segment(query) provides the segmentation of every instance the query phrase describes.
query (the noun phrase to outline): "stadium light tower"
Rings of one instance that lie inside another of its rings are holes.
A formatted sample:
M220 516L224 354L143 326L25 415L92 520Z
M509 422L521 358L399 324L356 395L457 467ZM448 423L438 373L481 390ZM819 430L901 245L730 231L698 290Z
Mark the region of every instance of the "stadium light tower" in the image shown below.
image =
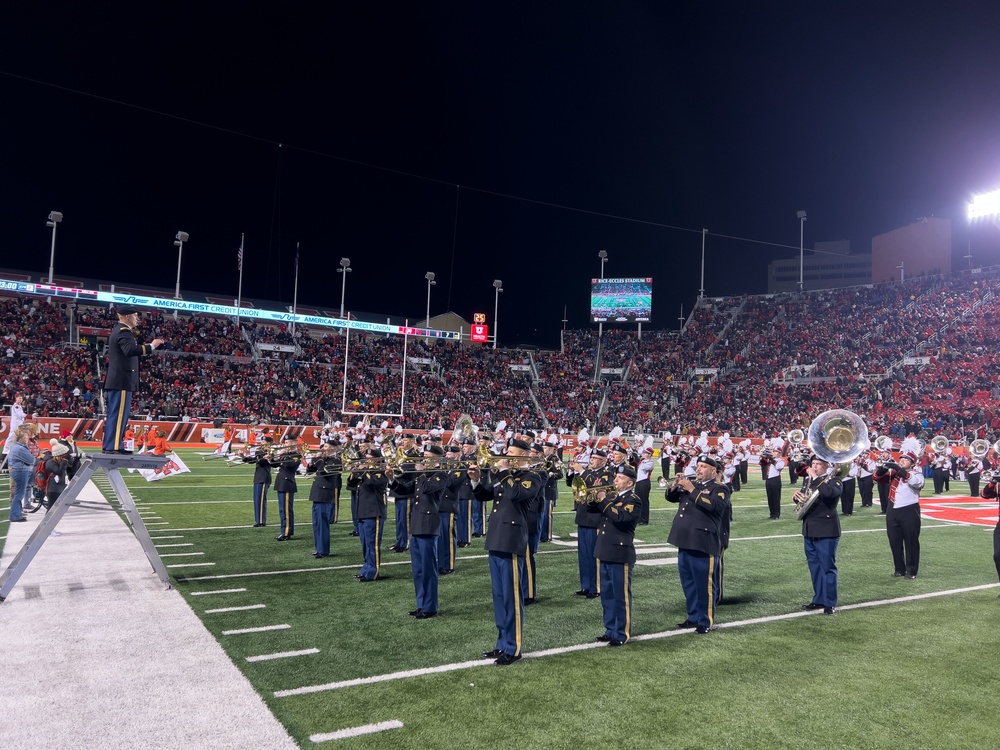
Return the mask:
M803 276L804 258L804 223L807 217L806 211L801 210L796 213L800 221L800 272L798 285L800 293L804 291L804 280Z
M973 196L972 202L967 205L967 216L970 221L977 219L988 218L996 219L1000 215L1000 189L989 193Z
M430 296L431 298L431 287L436 284L435 279L435 272L426 272L425 277L428 283L427 290L427 313L425 325L425 328L429 328Z
M905 281L904 261L901 260L900 264L896 267L900 272L900 280L901 282Z
M178 231L175 237L174 245L178 247L178 260L177 275L175 291L175 299L180 299L180 289L181 267L183 247L184 243L189 240L189 233L182 231ZM175 308L174 317L175 322L178 318L178 311Z
M55 250L57 225L63 220L63 213L56 211L51 211L48 216L48 220L46 226L52 228L50 263L48 281L50 285L53 283L54 269L54 258Z
M337 272L343 274L342 279L342 290L340 310L340 316L343 320L345 309L346 274L351 272L350 263L350 258L341 258Z
M494 336L493 349L497 349L498 323L498 305L499 293L503 292L502 285L502 281L498 279L493 281L493 286L495 289L495 311L493 323L494 329Z
M704 286L705 262L705 258L706 238L708 230L704 227L702 230L701 275L699 294L699 299L703 298L705 289Z

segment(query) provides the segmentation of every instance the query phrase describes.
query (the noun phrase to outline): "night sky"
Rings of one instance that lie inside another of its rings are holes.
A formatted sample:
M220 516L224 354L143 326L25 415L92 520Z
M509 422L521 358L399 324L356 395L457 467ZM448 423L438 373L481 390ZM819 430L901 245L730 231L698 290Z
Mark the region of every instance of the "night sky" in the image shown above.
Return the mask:
M448 3L5 3L0 9L0 129L2 266L47 271L51 233L44 223L49 210L61 211L55 274L174 287L177 230L188 231L181 288L237 295L236 250L245 231L244 295L292 302L295 248L301 242L300 305L338 309L341 289L338 260L351 258L346 308L423 319L426 307L426 271L437 273L430 313L494 313L493 279L501 278L500 343L556 346L565 304L570 327L588 326L589 279L600 274L599 250L608 250L607 276L653 276L653 328L677 327L681 305L689 312L699 289L701 227L709 228L707 295L765 292L768 260L799 255L799 209L808 211L804 242L849 239L854 252L869 252L871 237L930 215L953 218L959 258L968 242L963 206L972 194L1000 188L1000 4L993 2L744 3L586 2L479 3Z

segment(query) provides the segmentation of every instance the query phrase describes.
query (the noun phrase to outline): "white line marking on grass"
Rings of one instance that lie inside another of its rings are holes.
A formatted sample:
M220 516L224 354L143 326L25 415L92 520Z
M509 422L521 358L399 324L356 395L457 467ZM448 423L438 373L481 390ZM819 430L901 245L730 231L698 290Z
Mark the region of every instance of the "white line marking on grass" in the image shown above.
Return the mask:
M301 650L275 653L256 656L246 657L246 661L252 663L286 658L290 658L303 655L310 655L320 653L319 649L315 648Z
M476 660L417 669L279 691L274 692L274 697L279 698L331 691L356 686L373 684L433 674L437 674L490 665L490 660ZM845 611L914 601L996 588L1000 587L1000 583L989 584L874 601L841 606L838 610ZM820 615L820 610L808 611L798 610L791 613L718 624L718 630ZM525 660L582 651L605 647L605 643L590 642L564 647L559 647L523 654ZM682 629L633 636L630 641L648 641L693 634L693 629Z
M232 589L228 589L194 592L190 592L190 596L198 596L219 594L242 593L248 590L245 588L236 588Z
M205 554L204 552L185 552L181 553L176 553L160 554L159 556L162 558L171 558L189 556L201 556Z
M169 525L169 522L163 521L159 521L161 522L153 522L144 524L147 526L164 525Z
M638 554L662 554L674 552L677 552L677 548L672 546L658 546L656 547L636 547L634 551Z
M151 537L151 540L156 541L168 539L180 539L185 537L182 535L171 535L169 536L165 536Z
M217 564L213 562L202 562L200 563L181 563L169 565L166 565L166 568L171 569L191 567L201 567L214 566Z
M154 545L155 547L163 549L168 548L190 547L195 545L192 543L173 543L175 544Z
M279 625L268 626L222 631L222 635L229 635L246 634L282 630L292 628L289 624L283 624Z
M730 542L743 541L767 540L787 538L785 539L802 539L801 533L793 534L777 534L764 536L746 537L732 537ZM876 528L872 529L842 529L842 534L882 533L886 533L884 528ZM921 527L922 530L937 528L951 528L956 526L956 524L948 524L942 523L931 525L926 524Z
M678 558L653 558L651 559L645 559L637 560L635 564L642 566L653 566L674 565L678 564Z
M257 604L253 605L239 606L205 610L205 614L227 613L230 612L245 611L262 609L266 608L266 604Z
M320 743L365 735L404 727L403 722L396 720L391 720L374 724L345 729L330 733L310 735L309 740L315 743Z

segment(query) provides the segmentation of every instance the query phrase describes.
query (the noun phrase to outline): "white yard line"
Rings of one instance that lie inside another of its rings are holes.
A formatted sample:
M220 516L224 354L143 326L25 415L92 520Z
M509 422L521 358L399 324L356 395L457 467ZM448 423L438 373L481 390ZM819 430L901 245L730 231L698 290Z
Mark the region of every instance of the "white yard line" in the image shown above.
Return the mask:
M295 651L283 652L246 657L246 661L252 663L288 658L300 656L317 654L321 651L316 648L312 648Z
M221 594L239 593L246 592L247 588L236 588L232 589L227 589L196 592L191 592L191 596L199 596Z
M222 631L222 635L234 635L266 632L290 629L292 625L286 624L281 624L279 625L265 626L259 627L228 630Z
M205 610L205 614L212 614L233 612L266 609L266 604L253 604L255 605L250 605L211 609Z
M392 720L383 722L345 729L330 733L310 735L309 740L315 743L320 743L337 740L351 738L380 732L395 729L403 728L403 722L396 720Z

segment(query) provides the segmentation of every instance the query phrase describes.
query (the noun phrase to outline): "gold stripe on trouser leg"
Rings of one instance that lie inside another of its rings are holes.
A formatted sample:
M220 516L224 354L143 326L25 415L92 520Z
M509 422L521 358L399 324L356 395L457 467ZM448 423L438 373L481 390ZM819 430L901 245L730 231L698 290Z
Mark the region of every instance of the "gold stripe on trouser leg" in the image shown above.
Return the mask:
M513 589L515 593L515 632L516 652L514 656L520 655L522 644L522 627L523 625L521 617L523 603L522 602L520 590L519 562L517 554L512 554L512 563Z
M473 534L472 511L471 499L469 503L466 521L467 523L466 543L470 542Z
M406 528L407 546L409 546L410 532L410 505L411 501L408 497L406 500L406 509L405 516Z
M114 438L114 449L118 450L122 449L123 420L124 416L125 400L125 395L126 391L120 391L119 401L118 418L116 424L116 430Z
M526 562L527 588L527 598L534 598L535 594L534 585L534 580L531 562L532 562L532 556L530 550L530 543L526 547L526 552L525 556Z
M547 522L548 527L547 532L547 538L551 541L553 537L553 517L554 509L551 505L551 501L550 501L549 511L547 515Z
M380 569L380 547L379 542L381 527L381 518L376 516L376 522L374 542L375 548L375 566L376 568L375 577L377 580Z
M715 556L709 555L709 566L707 579L708 608L709 627L714 627L714 621L715 600L714 581Z
M594 593L601 594L600 566L600 560L597 558L595 558L595 566L596 574L595 578L596 582L596 592Z
M629 577L630 571L629 566L626 562L623 567L623 571L624 575L623 579L624 593L625 615L625 625L624 632L626 641L630 640L631 632L631 593L629 583Z
M290 499L292 494L285 492L285 530L284 532L285 536L289 536L293 535L291 514L290 509L291 503Z
M448 530L448 543L449 569L454 571L456 562L455 553L455 514L449 514L450 516Z
M339 510L340 496L341 490L338 488L334 488L333 518L333 523L338 523L339 517Z

